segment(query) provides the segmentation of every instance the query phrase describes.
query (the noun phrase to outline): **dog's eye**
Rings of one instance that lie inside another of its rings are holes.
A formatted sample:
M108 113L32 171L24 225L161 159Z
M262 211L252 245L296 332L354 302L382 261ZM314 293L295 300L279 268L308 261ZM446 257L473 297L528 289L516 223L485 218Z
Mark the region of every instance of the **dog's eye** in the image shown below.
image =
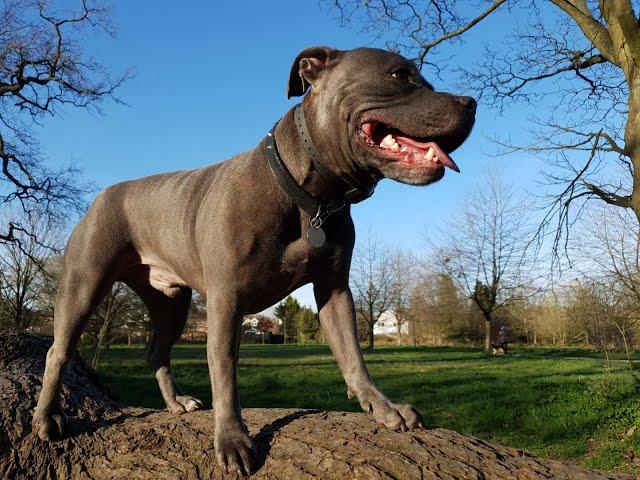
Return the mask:
M411 72L406 68L399 68L391 73L391 76L401 81L405 82L409 82L411 79Z

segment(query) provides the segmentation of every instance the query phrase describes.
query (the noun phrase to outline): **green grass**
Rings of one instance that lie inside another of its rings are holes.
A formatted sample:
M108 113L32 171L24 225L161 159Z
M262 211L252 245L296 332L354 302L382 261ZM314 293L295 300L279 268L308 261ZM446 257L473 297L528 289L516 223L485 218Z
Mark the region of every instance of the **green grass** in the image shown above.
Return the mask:
M375 381L386 394L397 401L413 403L423 414L428 424L448 428L530 451L536 455L575 460L589 467L612 470L621 469L638 473L629 457L640 456L640 431L627 440L622 434L635 425L640 426L640 376L629 371L629 364L618 354L608 363L603 354L584 350L518 349L506 357L492 357L475 348L423 347L381 347L366 357L366 362ZM244 407L301 407L337 410L360 411L357 402L346 398L345 385L327 346L268 345L242 346L240 357L239 382L241 402ZM122 400L131 405L162 408L163 404L154 376L144 361L144 351L138 347L111 347L104 355L98 372L103 382ZM174 348L172 369L184 392L211 404L211 395L204 345L179 345Z

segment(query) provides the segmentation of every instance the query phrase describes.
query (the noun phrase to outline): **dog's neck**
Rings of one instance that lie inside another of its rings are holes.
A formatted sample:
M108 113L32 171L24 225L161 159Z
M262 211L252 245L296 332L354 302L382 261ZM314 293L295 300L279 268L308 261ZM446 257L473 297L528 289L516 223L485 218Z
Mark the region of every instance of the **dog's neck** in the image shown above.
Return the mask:
M308 194L328 206L338 206L345 203L357 203L365 199L372 194L377 179L372 180L372 185L368 187L354 187L354 179L348 180L330 171L328 167L323 164L322 153L317 150L305 124L301 126L296 123L305 123L304 114L301 119L298 115L302 113L302 104L289 111L278 124L274 133L281 159L298 184L305 189ZM306 148L303 143L307 143L311 142L311 148Z
M342 201L345 191L337 188L335 183L329 182L315 168L312 160L303 147L300 132L296 127L292 108L282 119L277 126L274 134L280 158L297 182L301 186L313 197L322 202L329 203L338 203Z

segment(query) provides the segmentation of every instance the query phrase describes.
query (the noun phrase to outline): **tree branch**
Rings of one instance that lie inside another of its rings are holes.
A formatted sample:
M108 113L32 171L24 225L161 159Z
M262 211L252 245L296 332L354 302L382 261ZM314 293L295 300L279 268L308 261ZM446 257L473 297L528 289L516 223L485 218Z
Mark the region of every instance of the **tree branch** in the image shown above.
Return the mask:
M608 204L624 208L631 208L631 195L626 195L622 196L611 192L606 191L594 184L583 180L582 183L588 190L596 195Z
M108 9L100 5L100 0L80 0L80 9L75 13L69 9L54 11L49 2L40 0L6 0L0 7L0 99L2 106L0 113L0 180L4 186L0 192L0 206L7 208L15 206L23 211L26 217L37 211L59 221L68 218L68 214L83 209L83 195L90 189L77 180L77 170L71 167L54 169L46 167L37 139L31 134L33 128L41 125L39 119L47 115L55 115L59 107L68 105L100 112L100 104L105 98L120 102L115 96L116 90L132 75L125 71L121 76L113 78L87 54L82 45L82 34L87 29L99 29L111 34ZM0 239L3 243L15 241L16 228L28 229L28 222L21 225L21 220L14 220Z
M498 9L501 5L505 4L508 0L495 0L488 8L475 18L459 28L455 29L428 43L421 45L421 53L418 55L417 60L419 64L423 64L426 56L431 49L446 41L462 35L479 23L492 13Z
M627 48L631 51L631 57L636 59L640 58L640 29L638 25L638 19L629 0L599 0L600 10L607 23L615 41L616 46L619 50L615 52L621 63L628 63L629 58L626 58L623 54L624 49Z
M618 58L615 51L612 40L607 29L590 14L584 1L554 0L550 1L561 9L574 20L588 40L593 44L608 61L618 64L617 62Z

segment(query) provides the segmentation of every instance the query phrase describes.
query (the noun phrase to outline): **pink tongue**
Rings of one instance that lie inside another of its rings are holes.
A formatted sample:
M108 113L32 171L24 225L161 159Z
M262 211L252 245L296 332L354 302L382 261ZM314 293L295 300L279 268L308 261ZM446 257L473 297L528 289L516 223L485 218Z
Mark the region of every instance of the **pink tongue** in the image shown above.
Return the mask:
M453 170L459 173L460 170L456 163L452 160L450 156L446 153L434 142L429 142L425 143L419 142L411 138L399 136L395 136L396 140L401 144L406 144L413 147L417 148L426 152L430 146L435 150L435 154L438 158L440 164Z
M459 173L460 173L460 169L450 156L443 151L434 142L433 146L436 151L436 155L437 155L441 164Z

